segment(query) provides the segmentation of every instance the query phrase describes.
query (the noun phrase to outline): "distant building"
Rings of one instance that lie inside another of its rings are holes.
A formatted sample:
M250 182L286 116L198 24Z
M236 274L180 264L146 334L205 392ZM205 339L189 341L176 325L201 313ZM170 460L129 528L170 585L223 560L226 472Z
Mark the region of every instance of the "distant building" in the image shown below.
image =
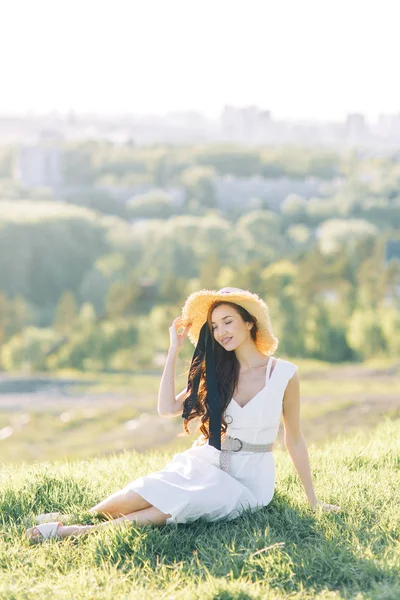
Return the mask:
M224 138L231 141L252 142L256 143L259 142L267 141L272 125L271 115L270 111L260 110L257 106L237 107L226 105L221 116L221 127Z
M16 158L14 169L14 178L21 183L25 188L44 187L58 188L63 182L62 171L62 156L61 151L57 146L55 137L49 133L43 132L41 136L41 140L35 145L28 145L22 146Z
M389 139L400 140L400 113L397 114L380 114L378 120L377 132L379 136Z
M368 129L364 115L357 113L352 113L347 116L345 129L346 131L346 138L347 142L356 144L364 142L366 140L368 133Z

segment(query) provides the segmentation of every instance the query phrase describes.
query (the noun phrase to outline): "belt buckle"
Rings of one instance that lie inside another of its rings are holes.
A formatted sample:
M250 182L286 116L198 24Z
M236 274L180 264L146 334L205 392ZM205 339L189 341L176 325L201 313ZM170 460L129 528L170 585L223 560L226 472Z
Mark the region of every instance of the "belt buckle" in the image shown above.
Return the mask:
M232 438L232 440L234 440L238 442L239 442L240 446L238 449L233 449L233 452L237 452L242 450L243 446L243 445L242 441L238 438Z

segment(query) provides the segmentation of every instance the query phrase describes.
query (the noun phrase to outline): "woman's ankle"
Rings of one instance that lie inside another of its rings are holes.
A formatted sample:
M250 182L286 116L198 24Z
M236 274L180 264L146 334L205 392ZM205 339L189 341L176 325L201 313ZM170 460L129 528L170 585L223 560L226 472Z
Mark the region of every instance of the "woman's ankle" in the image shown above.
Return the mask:
M82 535L88 532L96 526L93 525L72 525L68 526L60 526L57 530L57 535L61 538L73 536Z

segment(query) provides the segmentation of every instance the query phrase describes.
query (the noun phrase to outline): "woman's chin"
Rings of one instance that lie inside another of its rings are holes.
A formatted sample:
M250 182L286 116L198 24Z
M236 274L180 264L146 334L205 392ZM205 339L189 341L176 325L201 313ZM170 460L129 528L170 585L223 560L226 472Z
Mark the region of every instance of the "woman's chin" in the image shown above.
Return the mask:
M238 346L238 344L234 342L230 342L227 344L222 346L227 352L231 352L235 350Z

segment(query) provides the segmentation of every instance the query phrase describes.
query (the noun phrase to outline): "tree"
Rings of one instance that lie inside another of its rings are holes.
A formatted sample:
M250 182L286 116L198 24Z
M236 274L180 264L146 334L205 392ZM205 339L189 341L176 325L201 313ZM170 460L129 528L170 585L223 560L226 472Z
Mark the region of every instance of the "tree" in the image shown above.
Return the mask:
M383 354L387 350L387 345L377 311L370 309L356 309L351 317L346 335L347 343L358 355L362 359L369 358Z
M346 341L346 333L344 324L333 325L330 320L329 310L320 302L316 302L309 308L304 325L305 329L305 347L310 356L322 360L335 362L352 359L352 352Z
M128 216L125 204L113 197L110 193L105 190L94 188L90 188L83 193L70 195L65 197L66 202L80 206L86 207L92 210L105 214L117 215L125 220Z
M1 350L0 357L2 367L7 371L15 371L23 369L34 370L42 370L46 368L46 353L49 349L60 341L60 334L52 329L46 328L39 328L31 326L22 331L10 338Z
M161 190L153 190L145 194L137 195L130 199L127 204L127 209L130 217L135 218L168 219L176 212L171 196Z
M358 241L363 238L368 237L376 237L378 230L376 226L363 219L341 219L335 218L324 221L319 227L316 233L320 250L324 254L328 254L336 252L343 244L351 250L355 249Z
M195 199L202 207L213 208L217 207L217 202L215 180L215 171L209 167L191 167L181 172L180 180L185 189L187 199Z
M254 260L261 259L269 263L281 256L285 246L284 239L280 234L280 220L279 216L271 211L260 210L246 213L236 222L236 230L243 233L244 245L249 260Z
M303 197L297 194L289 194L284 200L281 205L281 210L283 214L293 219L303 219L306 213L307 202Z
M137 301L141 294L141 288L139 283L135 278L131 277L128 281L116 281L111 285L106 298L106 313L109 318L113 319L124 316L135 314L136 310Z
M76 323L78 318L78 312L77 303L74 294L69 290L64 292L59 301L56 309L54 321L54 330L65 333L69 333Z
M284 292L285 288L293 283L298 273L298 267L293 262L283 259L270 265L262 270L260 276L264 293L270 295L280 298Z
M217 285L218 279L219 274L221 266L218 259L217 255L214 253L210 253L201 264L199 279L200 279L200 287L206 289L215 289Z
M0 214L0 279L3 291L10 297L20 294L30 304L41 306L47 305L54 306L63 292L68 288L76 293L86 273L94 264L97 259L108 250L107 234L108 226L97 214L83 208L69 205L59 202L37 202L20 201L18 202L3 202ZM10 270L9 256L13 256L13 268Z

